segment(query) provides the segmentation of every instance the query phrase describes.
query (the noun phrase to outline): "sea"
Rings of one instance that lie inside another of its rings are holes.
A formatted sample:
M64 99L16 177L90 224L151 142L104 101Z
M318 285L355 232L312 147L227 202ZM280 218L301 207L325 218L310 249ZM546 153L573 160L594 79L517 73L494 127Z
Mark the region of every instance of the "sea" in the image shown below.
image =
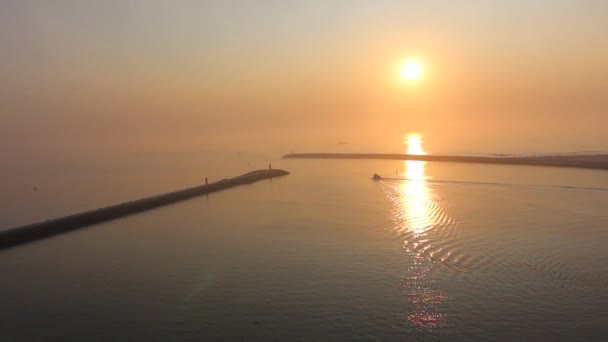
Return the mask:
M227 156L191 156L169 160L128 160L118 163L27 168L0 167L0 230L188 187L270 167L288 170L290 175L229 189L0 251L0 341L498 341L608 341L608 175L607 171L549 167L468 164L410 161L287 159L255 155L235 154ZM375 172L384 177L378 181L370 179Z

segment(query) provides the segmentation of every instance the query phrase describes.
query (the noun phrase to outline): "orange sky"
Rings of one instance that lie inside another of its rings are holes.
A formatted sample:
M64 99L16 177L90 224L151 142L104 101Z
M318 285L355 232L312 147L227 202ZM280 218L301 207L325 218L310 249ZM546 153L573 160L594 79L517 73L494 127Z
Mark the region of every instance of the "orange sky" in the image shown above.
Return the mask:
M8 1L0 4L0 43L5 54L0 70L4 80L0 86L0 140L2 153L12 159L84 153L195 151L202 149L265 150L280 154L292 151L402 152L403 135L412 131L423 134L426 152L508 152L608 150L608 4L600 1L486 1L459 3L436 1L412 4L401 1L352 2L222 1L137 1L133 2L103 1L85 5L67 1ZM413 56L425 62L425 72L422 80L406 84L397 78L399 62Z

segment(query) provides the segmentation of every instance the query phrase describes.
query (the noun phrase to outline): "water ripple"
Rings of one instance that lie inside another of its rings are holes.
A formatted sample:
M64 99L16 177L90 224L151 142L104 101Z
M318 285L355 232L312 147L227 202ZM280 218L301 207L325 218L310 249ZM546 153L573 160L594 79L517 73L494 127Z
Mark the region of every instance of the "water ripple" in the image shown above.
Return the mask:
M461 277L476 276L470 271L479 271L488 277L499 277L501 272L519 272L560 284L564 287L608 286L608 278L588 268L590 261L597 263L592 254L583 257L558 254L546 248L538 250L532 241L539 240L543 245L555 240L556 249L565 246L561 239L552 237L555 233L572 234L572 227L596 226L598 218L606 220L605 216L592 215L577 206L576 210L566 202L550 200L552 195L538 190L549 189L590 190L604 191L608 189L596 188L566 187L473 182L431 181L406 179L383 179L379 184L386 196L393 204L392 216L394 221L394 230L402 241L404 249L416 256L460 272ZM504 185L503 190L476 192L474 200L470 198L471 192L461 192L455 188L471 184L487 186ZM466 206L469 211L463 216L467 220L457 220L446 210L457 212ZM592 193L578 191L579 196L587 195L591 207L596 203ZM483 272L491 268L495 272ZM455 206L457 198L460 205ZM469 208L476 208L473 213Z

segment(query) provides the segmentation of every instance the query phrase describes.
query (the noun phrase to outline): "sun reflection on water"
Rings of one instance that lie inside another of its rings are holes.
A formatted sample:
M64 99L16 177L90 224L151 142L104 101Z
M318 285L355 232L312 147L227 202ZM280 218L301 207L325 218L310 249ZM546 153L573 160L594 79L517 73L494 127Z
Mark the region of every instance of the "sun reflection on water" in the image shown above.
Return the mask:
M417 234L421 234L432 225L430 209L427 204L429 201L429 191L425 182L424 167L424 161L404 161L405 165L405 170L404 175L407 180L402 185L402 189L401 193L405 195L403 204L409 224L407 228Z
M438 222L433 212L433 206L428 204L434 203L425 179L425 161L404 161L404 175L406 179L401 185L402 200L397 202L405 216L400 229L409 231L409 238L412 242L404 241L404 248L412 255L412 262L408 274L404 280L404 288L412 305L412 309L407 316L408 321L415 327L422 330L430 330L441 326L446 320L446 315L440 311L440 304L445 301L445 294L436 287L433 281L429 277L432 265L424 253L431 248L427 238L427 231L434 228Z
M441 304L446 301L446 296L437 286L431 278L432 262L432 251L430 259L426 254L431 248L428 234L433 229L442 225L444 218L440 207L426 180L425 169L425 161L404 161L404 170L401 176L405 179L393 185L389 197L393 202L395 206L393 215L395 219L395 229L405 236L404 247L411 256L411 263L403 284L404 290L411 305L405 317L411 326L418 330L433 330L442 326L446 323L446 315L441 312ZM420 134L407 135L406 141L408 154L424 154Z
M406 229L411 231L415 234L420 234L433 225L431 209L428 204L431 200L426 182L425 169L425 161L414 161L408 160L404 162L404 171L401 175L406 179L401 186L400 192L404 200L401 203L408 222ZM406 150L407 154L420 155L425 153L422 147L422 138L420 134L412 133L405 137Z

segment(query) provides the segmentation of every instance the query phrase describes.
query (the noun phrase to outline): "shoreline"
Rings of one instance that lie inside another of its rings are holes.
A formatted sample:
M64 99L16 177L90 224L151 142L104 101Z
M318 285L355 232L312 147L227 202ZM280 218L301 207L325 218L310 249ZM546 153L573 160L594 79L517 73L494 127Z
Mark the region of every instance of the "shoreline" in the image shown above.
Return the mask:
M563 167L604 170L608 170L608 154L586 155L560 155L538 156L516 157L509 156L503 157L477 156L424 155L400 154L350 153L293 153L282 156L282 158L289 159L368 159L391 160L409 160L418 161L486 164L515 165Z
M261 180L288 175L288 171L277 169L253 171L230 179L223 179L216 182L188 188L106 207L49 220L0 231L0 250L74 230L144 211L171 204L202 195L242 185L253 183Z

